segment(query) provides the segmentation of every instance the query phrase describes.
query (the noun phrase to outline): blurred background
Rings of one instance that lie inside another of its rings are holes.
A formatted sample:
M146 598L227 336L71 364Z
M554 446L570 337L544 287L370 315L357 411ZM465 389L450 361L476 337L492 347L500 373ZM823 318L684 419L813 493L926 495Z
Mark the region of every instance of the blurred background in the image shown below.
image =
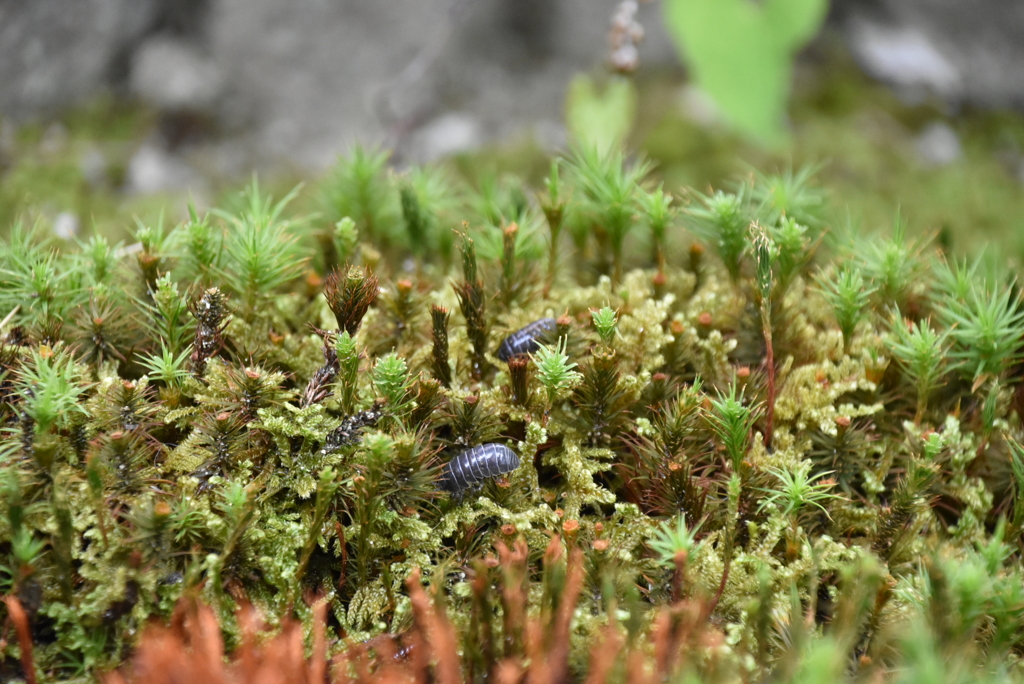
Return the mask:
M315 184L355 143L392 149L391 163L399 171L411 164L444 164L466 185L513 172L536 184L548 169L546 157L578 138L596 144L622 144L653 159L668 188L723 186L752 169L783 170L813 164L837 211L835 220L886 230L899 210L914 233L930 235L966 254L994 241L1015 257L1024 254L1024 4L1010 0L663 0L642 3L593 0L0 0L0 235L17 219L50 221L57 234L71 238L98 228L116 238L127 236L133 219L180 221L190 199L203 208L234 192L255 172L271 188L288 188L301 180Z

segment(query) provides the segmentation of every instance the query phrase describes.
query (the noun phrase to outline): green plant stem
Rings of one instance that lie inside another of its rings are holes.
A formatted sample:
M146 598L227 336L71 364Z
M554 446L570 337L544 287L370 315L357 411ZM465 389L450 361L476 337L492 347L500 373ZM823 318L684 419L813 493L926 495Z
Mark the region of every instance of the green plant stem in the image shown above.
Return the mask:
M800 529L798 521L798 515L795 513L790 516L789 538L787 542L787 548L786 552L788 562L793 562L799 555L799 535Z
M736 526L739 522L739 512L740 500L743 494L743 478L739 472L733 472L728 485L728 510L727 523L723 532L725 536L723 547L723 571L716 594L709 603L706 612L710 615L715 609L723 594L727 584L731 566L736 533Z
M516 243L519 226L515 223L511 223L502 230L503 248L501 260L502 275L501 280L501 289L502 301L506 310L510 310L517 294L517 274Z
M726 532L726 536L723 551L723 570L718 588L715 595L709 603L707 610L709 614L713 612L717 606L726 588L731 568L735 535L735 529L731 526Z
M770 449L773 436L775 403L776 395L776 372L774 359L773 338L770 315L770 302L763 300L761 306L762 328L766 346L767 385L766 412L766 421L764 437L764 446Z
M929 389L921 384L918 385L918 393L914 424L919 426L925 415L927 408L928 397ZM982 440L984 444L986 440Z
M371 473L367 473L368 477L357 484L357 518L359 526L359 531L356 542L356 556L358 567L359 586L364 586L368 580L370 566L369 537L371 532L372 522L376 517L377 499L374 493L376 486L376 480L372 485L370 481Z
M333 470L329 470L322 474L309 530L300 561L295 573L291 596L289 602L294 604L301 586L301 581L306 571L311 555L316 547L320 532L331 502L338 488Z
M545 211L550 231L550 239L547 276L543 293L546 298L554 284L557 272L558 254L558 246L563 220L562 211Z

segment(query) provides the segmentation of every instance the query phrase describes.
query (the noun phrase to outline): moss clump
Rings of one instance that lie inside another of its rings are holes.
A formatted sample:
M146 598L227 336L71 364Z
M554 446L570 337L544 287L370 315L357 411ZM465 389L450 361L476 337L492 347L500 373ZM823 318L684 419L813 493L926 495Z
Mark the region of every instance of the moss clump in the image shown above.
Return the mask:
M216 612L229 648L252 637L238 607L253 603L272 625L298 618L308 629L318 625L307 597L326 607L327 648L421 628L425 609L405 582L419 570L442 595L471 680L494 675L496 643L508 654L529 654L533 618L552 621L567 671L580 678L602 661L586 656L594 638L630 644L606 677L624 677L625 660L657 659L657 671L717 681L886 676L893 672L1015 675L1024 638L1020 593L1024 432L1020 419L1024 316L1017 288L946 261L939 252L882 239L825 258L815 250L827 232L820 195L802 173L788 178L785 202L773 190L777 179L756 176L736 192L710 195L679 212L646 177L646 166L619 155L575 154L537 200L516 184L474 199L420 171L405 179L384 171L384 156L360 154L342 162L323 193L333 211L353 210L357 216L296 217L251 186L237 210L192 217L181 226L139 225L137 248L109 249L96 240L78 251L59 250L38 230L17 229L0 251L0 306L5 317L0 355L0 501L0 582L34 636L34 666L45 680L77 678L121 663L148 617L168 617L181 596L199 597ZM444 464L467 448L498 442L517 452L519 468L455 499L436 487ZM505 336L545 317L547 340L530 355L501 360L496 353ZM663 242L688 240L687 226L700 236L684 265L669 257ZM641 646L650 635L690 654L682 660ZM17 673L24 648L5 640L2 667ZM699 639L682 640L688 606L700 611ZM474 644L485 619L490 637Z

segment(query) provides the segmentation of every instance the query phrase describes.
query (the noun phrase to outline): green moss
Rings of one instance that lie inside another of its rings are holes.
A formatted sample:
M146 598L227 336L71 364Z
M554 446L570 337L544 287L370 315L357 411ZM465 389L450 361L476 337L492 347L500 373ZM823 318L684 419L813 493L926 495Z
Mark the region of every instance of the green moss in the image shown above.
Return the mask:
M338 628L354 640L405 629L412 619L404 581L418 566L446 598L453 621L464 633L480 616L472 576L496 550L531 579L523 610L548 617L562 571L551 553L580 549L588 576L571 624L574 666L583 668L592 637L621 619L636 642L652 636L652 609L682 595L706 606L713 629L692 668L707 681L796 676L841 650L862 677L879 676L923 656L895 634L948 600L961 607L957 619L932 624L929 657L946 658L968 643L975 666L994 671L1024 644L1024 619L1011 601L1021 578L1019 526L1000 521L1020 509L1013 446L1024 438L1019 412L1022 305L1017 290L962 268L957 275L934 254L892 239L849 254L838 240L833 264L814 251L830 215L805 174L751 178L747 187L718 197L765 230L759 251L745 229L721 255L695 248L686 263L654 250L621 250L591 225L558 249L575 263L541 290L543 226L520 199L432 196L427 176L413 174L404 186L378 168L348 202L352 175L331 175L334 201L380 218L405 199L415 239L396 232L346 231L333 275L317 251L337 238L338 218L297 217L252 184L244 204L170 228L141 224L143 253L129 256L93 243L63 250L20 230L0 251L0 299L11 313L0 348L1 471L0 580L25 605L36 633L49 635L36 651L40 674L49 681L93 673L122 661L148 617L168 617L177 598L196 594L216 609L229 644L237 641L236 608L250 601L276 626L292 616L311 625L307 596L322 595ZM930 375L926 402L916 376L887 361L901 335L893 330L892 303L942 336L957 331L948 371ZM442 468L465 450L486 443L505 444L519 457L519 467L497 477L461 474L456 497L437 488ZM649 227L643 205L622 201L608 214L570 178L563 189L567 212L616 217L625 248ZM542 317L556 318L554 340L509 363L496 355L505 336ZM858 258L865 287L877 291L837 319L833 284ZM438 230L447 211L474 219L457 266ZM656 228L670 245L694 241L683 225L708 218L693 207ZM767 433L766 326L775 350L774 438ZM692 537L680 557L664 532L684 515ZM430 338L447 339L449 374L442 386ZM434 327L430 305L460 311ZM980 367L969 350L999 346ZM1000 309L992 324L984 322L984 300ZM0 656L13 664L18 647L7 641ZM526 243L504 227L522 220ZM522 558L512 563L507 546L519 540ZM224 260L211 258L210 244L225 244ZM84 316L88 328L58 324Z
M891 91L864 76L842 49L827 40L798 72L790 110L791 146L775 155L745 143L719 127L704 127L683 114L677 82L662 75L641 86L641 111L646 113L635 131L635 143L657 163L668 188L694 187L702 192L748 173L750 167L773 170L820 163L819 181L828 188L830 221L836 227L852 220L859 230L871 232L887 227L897 207L916 234L941 235L942 247L973 255L990 245L1005 246L1016 259L1021 255L1024 208L1019 177L1020 150L1024 147L1024 122L1015 112L966 109L951 117L941 103L929 100L916 104L904 104ZM946 166L931 168L919 162L914 140L927 124L938 121L949 125L960 137L962 158Z

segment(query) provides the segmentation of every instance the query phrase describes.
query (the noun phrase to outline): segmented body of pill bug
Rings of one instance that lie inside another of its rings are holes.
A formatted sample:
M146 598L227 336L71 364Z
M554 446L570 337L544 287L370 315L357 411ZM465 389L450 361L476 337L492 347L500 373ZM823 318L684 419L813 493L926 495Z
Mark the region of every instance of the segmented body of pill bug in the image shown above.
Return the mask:
M557 324L554 318L542 318L514 332L504 339L497 352L497 357L503 361L508 361L511 357L522 354L529 354L537 351L545 335L556 330Z
M462 452L447 463L444 467L439 484L441 488L460 498L468 491L482 485L486 479L510 473L519 467L519 458L516 453L506 446L492 443L474 447Z

